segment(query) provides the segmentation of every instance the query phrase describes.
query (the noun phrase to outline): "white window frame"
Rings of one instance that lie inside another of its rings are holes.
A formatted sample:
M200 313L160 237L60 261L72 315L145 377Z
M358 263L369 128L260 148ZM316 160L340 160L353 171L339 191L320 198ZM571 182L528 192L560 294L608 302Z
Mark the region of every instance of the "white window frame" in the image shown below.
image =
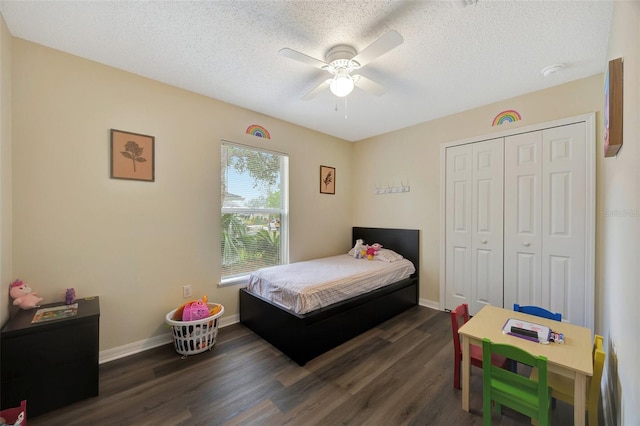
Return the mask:
M221 203L220 214L218 221L218 225L223 214L251 213L270 214L280 214L280 264L289 264L289 198L289 158L288 154L280 152L232 142L225 140L221 140L220 147L220 151L225 146L235 146L247 150L252 150L276 155L280 156L281 162L280 166L281 178L280 198L282 207L278 209L271 208L263 209L239 208L224 208ZM250 273L225 277L220 276L220 280L219 287L235 285L241 285L246 286Z

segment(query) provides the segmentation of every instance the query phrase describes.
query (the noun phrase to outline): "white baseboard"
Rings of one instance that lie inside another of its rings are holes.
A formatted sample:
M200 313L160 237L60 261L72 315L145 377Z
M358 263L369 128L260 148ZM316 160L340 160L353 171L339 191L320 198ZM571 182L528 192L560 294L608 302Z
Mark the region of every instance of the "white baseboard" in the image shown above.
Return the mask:
M160 335L114 348L99 352L99 364L102 364L142 352L153 348L172 343L172 336L168 330L167 334ZM224 316L219 323L219 327L223 328L229 325L239 322L239 315Z
M172 343L172 338L169 332L166 334L160 335L114 348L105 350L99 353L99 364L105 363L129 356L160 346ZM222 317L220 321L219 327L222 328L239 322L239 314ZM435 310L439 310L439 302L433 301L426 299L419 299L419 305L430 308Z
M440 306L439 302L420 298L419 301L419 305L422 306L430 308L436 310L440 310Z

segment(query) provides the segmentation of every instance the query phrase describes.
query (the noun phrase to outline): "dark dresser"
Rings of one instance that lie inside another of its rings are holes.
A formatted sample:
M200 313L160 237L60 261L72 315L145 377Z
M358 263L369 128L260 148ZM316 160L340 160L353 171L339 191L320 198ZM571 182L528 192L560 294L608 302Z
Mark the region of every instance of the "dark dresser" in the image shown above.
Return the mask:
M27 413L29 418L84 399L98 395L99 387L98 372L99 332L100 309L98 296L75 300L78 305L77 314L72 317L58 319L32 324L33 317L39 309L65 305L62 303L49 304L30 310L21 310L11 317L2 329L0 337L0 363L1 377L0 400L2 408L19 406L21 400L27 399Z

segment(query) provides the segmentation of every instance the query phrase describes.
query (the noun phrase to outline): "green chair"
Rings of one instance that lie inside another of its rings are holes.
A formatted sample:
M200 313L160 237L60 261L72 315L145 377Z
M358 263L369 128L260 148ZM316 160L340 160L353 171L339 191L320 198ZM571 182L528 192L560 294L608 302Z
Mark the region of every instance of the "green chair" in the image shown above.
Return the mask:
M547 383L547 357L533 355L528 352L514 346L502 344L494 344L488 339L484 338L482 343L483 357L483 426L491 426L491 409L493 401L498 412L501 412L501 405L507 406L533 419L537 419L541 426L549 425L550 419L551 393ZM538 372L538 381L533 380L528 377L522 376L506 369L498 368L492 365L491 358L494 353L516 361L536 368Z

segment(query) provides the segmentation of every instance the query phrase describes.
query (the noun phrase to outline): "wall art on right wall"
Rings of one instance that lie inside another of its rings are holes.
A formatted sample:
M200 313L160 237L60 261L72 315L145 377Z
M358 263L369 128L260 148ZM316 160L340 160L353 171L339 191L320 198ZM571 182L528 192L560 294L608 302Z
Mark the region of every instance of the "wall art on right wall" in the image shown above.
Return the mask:
M623 58L617 58L609 62L605 80L604 130L604 156L609 157L616 156L623 143Z

